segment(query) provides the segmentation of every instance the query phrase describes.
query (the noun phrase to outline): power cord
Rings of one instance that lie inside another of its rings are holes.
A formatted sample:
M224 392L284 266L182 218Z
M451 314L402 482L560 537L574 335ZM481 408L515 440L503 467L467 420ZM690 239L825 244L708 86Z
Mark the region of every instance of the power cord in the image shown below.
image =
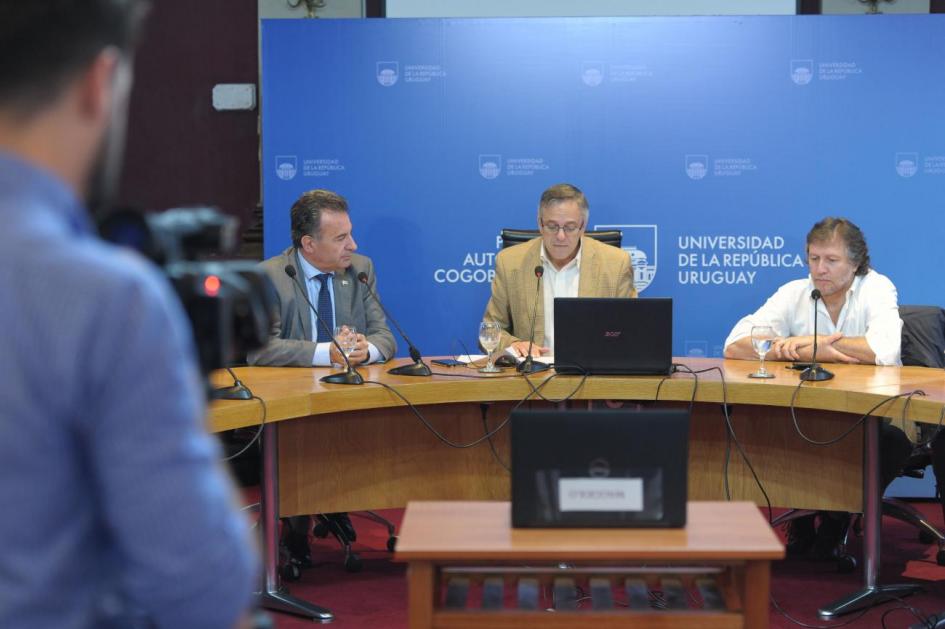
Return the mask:
M722 410L728 435L738 451L753 477L755 483L761 492L765 500L768 512L769 524L773 519L773 509L769 496L754 467L736 434L731 418L727 396L727 383L724 372L721 367L716 366L694 371L684 366L686 370L691 373L697 378L696 374L714 371L719 373L723 394ZM724 464L726 493L730 496L727 476L728 468L728 460ZM695 390L691 402L691 406L695 399ZM729 456L727 448L727 456Z
M922 629L935 629L936 626L934 617L927 617L923 616L921 611L914 607L909 605L902 604L902 605L886 610L882 615L880 619L882 628L887 629L886 619L891 613L904 610L909 611L911 615L919 621L919 623L910 627Z
M582 371L581 378L576 387L564 397L559 399L546 398L539 390L556 378L561 377L563 374L554 373L542 382L537 388L528 377L528 374L520 374L533 391L524 399L528 399L531 395L535 395L543 401L554 404L557 404L571 400L584 385L589 376L588 372L578 365L573 365Z
M491 436L487 439L492 454L497 463L509 473L511 474L511 468L502 460L497 451ZM487 417L490 404L486 403L480 403L481 418L485 434L489 435L488 417Z
M778 603L773 594L769 596L772 605L777 612L791 622L807 629L832 629L846 626L858 621L874 608L866 608L851 618L841 623L831 624L812 624L806 623L795 618L786 612Z

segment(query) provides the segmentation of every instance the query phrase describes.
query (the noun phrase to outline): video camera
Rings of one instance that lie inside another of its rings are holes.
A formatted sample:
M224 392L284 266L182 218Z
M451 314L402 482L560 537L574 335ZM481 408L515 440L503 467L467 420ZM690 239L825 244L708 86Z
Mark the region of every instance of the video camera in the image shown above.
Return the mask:
M245 360L246 353L267 344L277 302L274 289L268 277L252 261L216 260L211 258L230 255L235 248L237 220L214 209L204 208L178 208L152 214L122 209L111 213L99 221L99 232L106 241L135 249L159 265L172 282L192 324L201 370L205 377L213 370L227 367L234 362Z

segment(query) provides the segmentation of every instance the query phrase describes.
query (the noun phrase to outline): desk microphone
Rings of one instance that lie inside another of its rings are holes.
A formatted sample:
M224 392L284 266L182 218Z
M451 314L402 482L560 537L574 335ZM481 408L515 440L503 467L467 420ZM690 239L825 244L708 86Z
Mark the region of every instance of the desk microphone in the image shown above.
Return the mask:
M517 366L518 373L528 374L540 372L550 368L547 364L539 362L535 362L531 353L533 347L537 317L537 310L541 293L541 282L544 270L542 265L537 265L534 269L534 273L537 279L536 286L536 297L531 322L531 332L526 359Z
M413 344L394 318L388 312L369 282L367 273L362 271L357 274L357 278L367 289L369 293L380 307L385 315L391 322L404 340L408 346L410 356L414 363L393 368L386 372L395 375L420 376L428 376L432 375L430 368L423 362L421 353Z
M800 374L800 380L805 381L822 381L832 379L834 374L818 365L816 360L817 348L817 322L818 318L817 311L817 303L822 297L821 292L816 288L811 292L811 296L814 306L814 336L811 365Z
M318 323L326 333L330 337L331 341L341 354L347 367L346 371L341 373L331 374L319 379L323 382L337 384L354 384L359 385L364 383L362 376L354 369L347 356L335 338L332 332L318 315L317 310L310 300L304 287L299 281L297 277L297 271L293 265L289 264L284 267L284 271L296 284L300 289L303 297L314 314Z
M253 398L251 390L243 383L229 366L223 368L225 368L233 379L233 385L226 387L212 389L210 393L211 399L238 400L249 400Z

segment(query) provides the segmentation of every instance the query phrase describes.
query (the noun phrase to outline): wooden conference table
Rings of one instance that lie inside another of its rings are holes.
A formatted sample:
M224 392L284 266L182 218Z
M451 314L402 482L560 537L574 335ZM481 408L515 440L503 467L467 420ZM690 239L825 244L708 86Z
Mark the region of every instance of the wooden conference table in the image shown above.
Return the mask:
M553 370L528 377L533 386L545 397L554 400L569 397L571 406L620 400L649 404L688 404L695 392L690 441L689 496L691 500L724 500L727 435L721 402L729 402L732 427L774 506L870 512L879 520L878 505L864 505L865 484L878 481L875 457L877 421L865 422L840 442L825 447L808 443L797 434L789 411L793 394L799 428L813 440L829 440L848 429L865 413L889 397L921 390L926 394L889 401L874 412L881 415L937 424L945 402L945 374L940 370L915 367L882 367L863 365L830 365L834 380L804 384L797 392L798 374L777 361L768 364L776 379L758 380L747 378L758 366L756 361L680 358L675 361L699 373L696 389L694 376L683 371L666 378L658 376L599 376L595 377L553 376ZM263 605L331 621L331 612L278 593L276 519L281 516L406 506L407 500L509 500L509 476L486 443L467 449L451 448L436 438L394 392L378 384L334 385L318 382L328 369L244 367L235 370L242 381L266 403L263 464L263 514L267 576ZM531 386L512 370L496 376L482 376L470 368L433 366L433 377L390 376L386 371L403 360L359 369L365 379L389 385L410 401L436 430L454 443L468 443L484 435L483 411L490 430L506 418L513 405L532 394L525 406L551 404L537 399ZM208 425L213 432L258 425L263 418L262 405L254 401L219 401L213 404ZM766 503L745 462L733 447L727 471L730 499ZM878 526L866 526L866 589L875 587L879 554ZM500 459L508 461L508 430L500 430L492 439ZM225 371L213 375L217 386L232 384Z

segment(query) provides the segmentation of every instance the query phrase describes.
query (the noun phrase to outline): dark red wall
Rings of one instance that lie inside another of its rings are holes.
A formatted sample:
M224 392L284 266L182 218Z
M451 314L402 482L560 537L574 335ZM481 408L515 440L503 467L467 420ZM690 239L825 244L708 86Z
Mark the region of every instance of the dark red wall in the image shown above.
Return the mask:
M252 227L254 212L260 197L257 120L258 111L218 112L212 108L211 91L216 83L258 83L257 0L159 0L154 3L144 40L137 54L135 82L130 108L126 160L119 194L122 203L153 210L184 205L209 204L240 218L241 228Z

